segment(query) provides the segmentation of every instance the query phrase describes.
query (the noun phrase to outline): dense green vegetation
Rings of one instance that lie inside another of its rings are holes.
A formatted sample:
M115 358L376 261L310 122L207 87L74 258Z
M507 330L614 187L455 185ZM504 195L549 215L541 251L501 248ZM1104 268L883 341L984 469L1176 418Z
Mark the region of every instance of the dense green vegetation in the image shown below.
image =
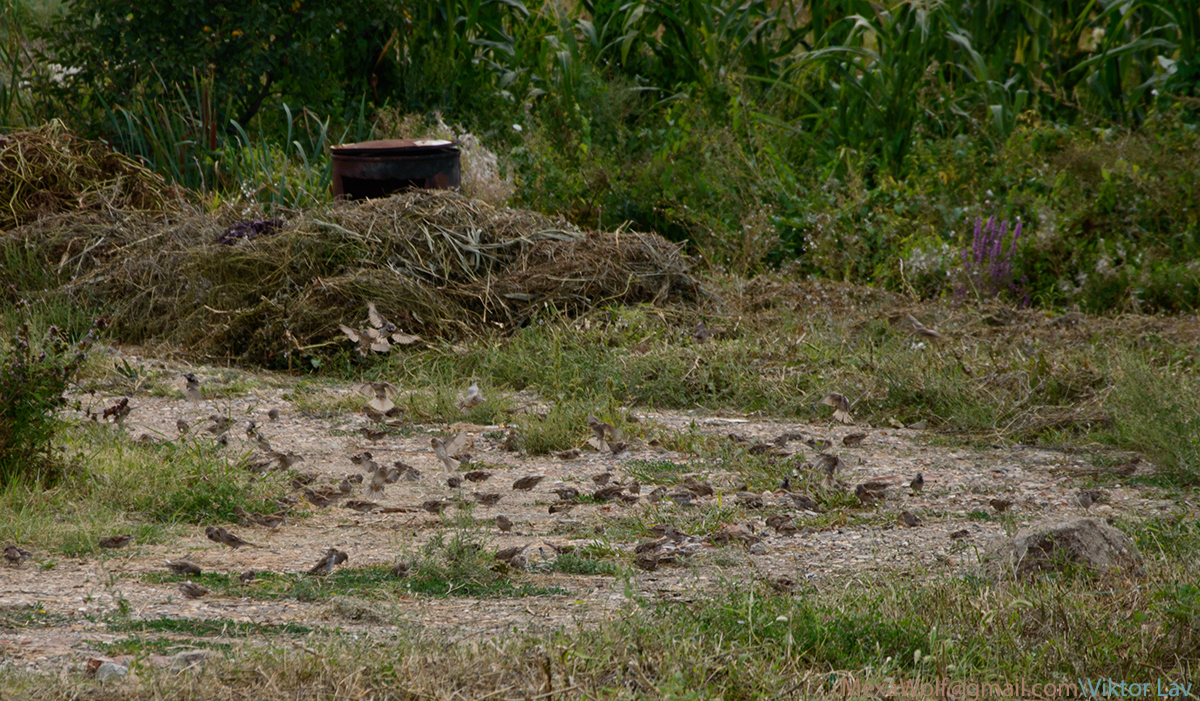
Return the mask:
M1197 117L1200 113L1200 10L1190 3L1031 0L873 3L862 0L800 2L661 0L637 3L429 2L401 6L384 3L264 2L234 7L208 3L22 2L6 8L0 121L15 126L61 116L80 133L102 136L177 181L219 199L243 197L296 206L328 197L328 144L438 127L434 112L495 150L516 190L511 203L562 214L582 225L612 228L626 222L683 241L714 265L743 275L795 259L802 273L931 294L1000 294L1014 301L1092 309L1189 310L1200 304L1200 209ZM986 279L994 257L964 263L978 219L1009 222L1003 280Z

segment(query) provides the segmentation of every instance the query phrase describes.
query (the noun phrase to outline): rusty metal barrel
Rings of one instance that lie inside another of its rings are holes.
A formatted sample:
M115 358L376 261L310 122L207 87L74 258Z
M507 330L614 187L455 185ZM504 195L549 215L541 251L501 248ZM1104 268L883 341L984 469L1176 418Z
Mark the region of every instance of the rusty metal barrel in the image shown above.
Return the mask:
M458 142L428 139L400 139L363 142L332 147L332 186L335 197L345 199L379 198L410 188L441 189L459 189L461 182L460 152Z

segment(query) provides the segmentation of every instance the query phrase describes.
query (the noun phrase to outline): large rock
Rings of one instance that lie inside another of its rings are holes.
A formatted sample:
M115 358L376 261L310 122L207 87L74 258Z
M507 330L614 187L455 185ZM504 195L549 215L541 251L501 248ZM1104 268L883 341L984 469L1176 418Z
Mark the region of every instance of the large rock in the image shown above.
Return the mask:
M992 580L997 581L1013 576L1024 578L1048 571L1066 571L1081 567L1103 573L1114 572L1140 574L1141 557L1130 538L1121 531L1096 518L1079 518L1061 521L1041 523L1019 533L1013 538L1002 537L991 540L985 547L981 560L984 572Z

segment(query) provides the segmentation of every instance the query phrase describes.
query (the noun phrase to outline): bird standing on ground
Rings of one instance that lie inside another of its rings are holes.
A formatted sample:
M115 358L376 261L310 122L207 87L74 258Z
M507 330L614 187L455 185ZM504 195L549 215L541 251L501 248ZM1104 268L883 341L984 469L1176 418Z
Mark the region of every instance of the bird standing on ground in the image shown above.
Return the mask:
M506 533L512 531L513 523L506 515L499 515L495 517L495 522L499 530Z
M176 426L178 434L182 435L186 434L189 430L190 426L187 421L182 418L178 418L176 422Z
M909 527L917 527L922 525L922 520L910 511L906 510L901 513L901 519L904 524Z
M231 548L236 549L242 546L260 547L239 537L220 527L208 526L205 530L206 536L209 540Z
M14 544L10 544L5 548L4 553L5 558L11 565L18 566L23 562L31 558L32 554L28 551Z
M910 481L910 487L913 493L919 493L923 490L924 482L923 473L918 472L914 478Z
M194 583L189 580L178 585L178 589L186 598L193 599L203 597L210 591L202 586Z
M109 549L116 549L123 548L131 542L133 537L131 534L122 534L108 537L99 541L99 547Z
M200 380L191 372L186 372L184 376L186 380L185 395L186 399L191 402L198 402L203 399Z
M189 561L185 560L180 560L176 561L166 560L166 566L176 575L199 576L202 572L200 567Z
M325 552L321 559L307 573L311 575L325 575L331 573L336 565L343 563L348 561L348 554L335 548L329 548Z

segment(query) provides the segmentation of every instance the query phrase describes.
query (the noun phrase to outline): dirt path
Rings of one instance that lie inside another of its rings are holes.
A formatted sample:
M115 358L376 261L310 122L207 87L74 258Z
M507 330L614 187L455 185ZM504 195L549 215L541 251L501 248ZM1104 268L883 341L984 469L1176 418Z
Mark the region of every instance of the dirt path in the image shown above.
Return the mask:
M0 608L11 621L26 613L39 624L0 627L0 656L13 668L55 673L80 666L97 654L93 643L110 643L128 634L107 628L102 617L124 607L132 620L187 619L273 626L290 624L378 635L436 634L458 642L508 633L585 624L618 615L627 602L626 582L612 576L530 572L517 574L516 581L562 590L562 594L504 599L438 598L410 595L383 602L352 598L310 601L255 596L255 583L246 585L246 596L212 595L191 601L180 596L175 582L153 583L144 575L164 571L164 559L188 558L207 571L306 572L330 546L349 553L348 566L392 565L433 536L451 529L451 520L421 510L423 501L456 496L430 446L430 430L445 434L447 426L413 426L413 435L368 442L356 432L363 419L354 413L327 420L304 415L278 390L255 390L256 397L194 403L164 398L138 397L127 431L174 438L177 417L195 420L219 411L244 420L229 431L233 450L245 448L244 419L254 418L277 451L294 451L306 458L297 467L326 481L361 472L349 457L367 449L381 465L401 460L422 472L420 480L390 483L381 497L366 497L358 484L350 497L405 511L365 514L337 505L321 509L301 500L296 508L308 514L274 529L230 524L228 528L262 547L227 550L206 539L202 527L167 545L139 545L88 559L60 558L55 567L0 567ZM973 572L978 546L989 537L1004 534L1006 524L995 516L988 500L1000 496L1013 501L1011 528L1047 518L1083 515L1076 493L1094 466L1064 453L1021 447L986 449L934 446L928 432L906 429L806 425L773 421L657 412L641 414L641 419L666 431L698 431L723 438L733 431L755 442L794 432L831 441L845 465L837 476L851 486L871 480L891 485L883 505L826 515L798 508L781 492L764 493L765 509L738 514L762 540L750 547L700 545L686 566L663 566L652 572L632 568L636 592L641 596L694 597L726 580L781 579L834 587L852 577L900 571L922 578ZM626 482L631 461L688 461L689 457L638 443L616 456L585 451L577 460L528 456L504 450L504 427L464 426L475 442L469 452L494 475L480 485L465 483L464 492L501 492L497 506L476 508L476 519L505 514L517 524L509 534L487 525L492 549L542 542L561 547L599 542L630 553L639 540L625 537L612 524L636 516L656 521L689 510L695 514L731 501L727 492L697 499L692 507L648 503L653 484L643 484L639 503L580 504L568 514L548 514L554 488L567 484L587 494L595 488L591 476L607 471ZM1174 508L1147 489L1122 482L1105 486L1106 502L1091 508L1090 515L1140 518ZM799 532L779 535L764 523L765 514L790 514ZM512 491L512 481L530 474L546 478L531 491ZM737 464L709 477L717 484L737 481ZM920 527L901 526L897 515L907 509L921 516ZM786 447L809 460L819 451L795 440ZM841 445L844 435L865 430L868 436L856 447ZM926 481L922 493L912 495L907 484L920 471ZM247 637L218 635L213 640L233 642ZM282 413L274 422L266 416L272 406Z

